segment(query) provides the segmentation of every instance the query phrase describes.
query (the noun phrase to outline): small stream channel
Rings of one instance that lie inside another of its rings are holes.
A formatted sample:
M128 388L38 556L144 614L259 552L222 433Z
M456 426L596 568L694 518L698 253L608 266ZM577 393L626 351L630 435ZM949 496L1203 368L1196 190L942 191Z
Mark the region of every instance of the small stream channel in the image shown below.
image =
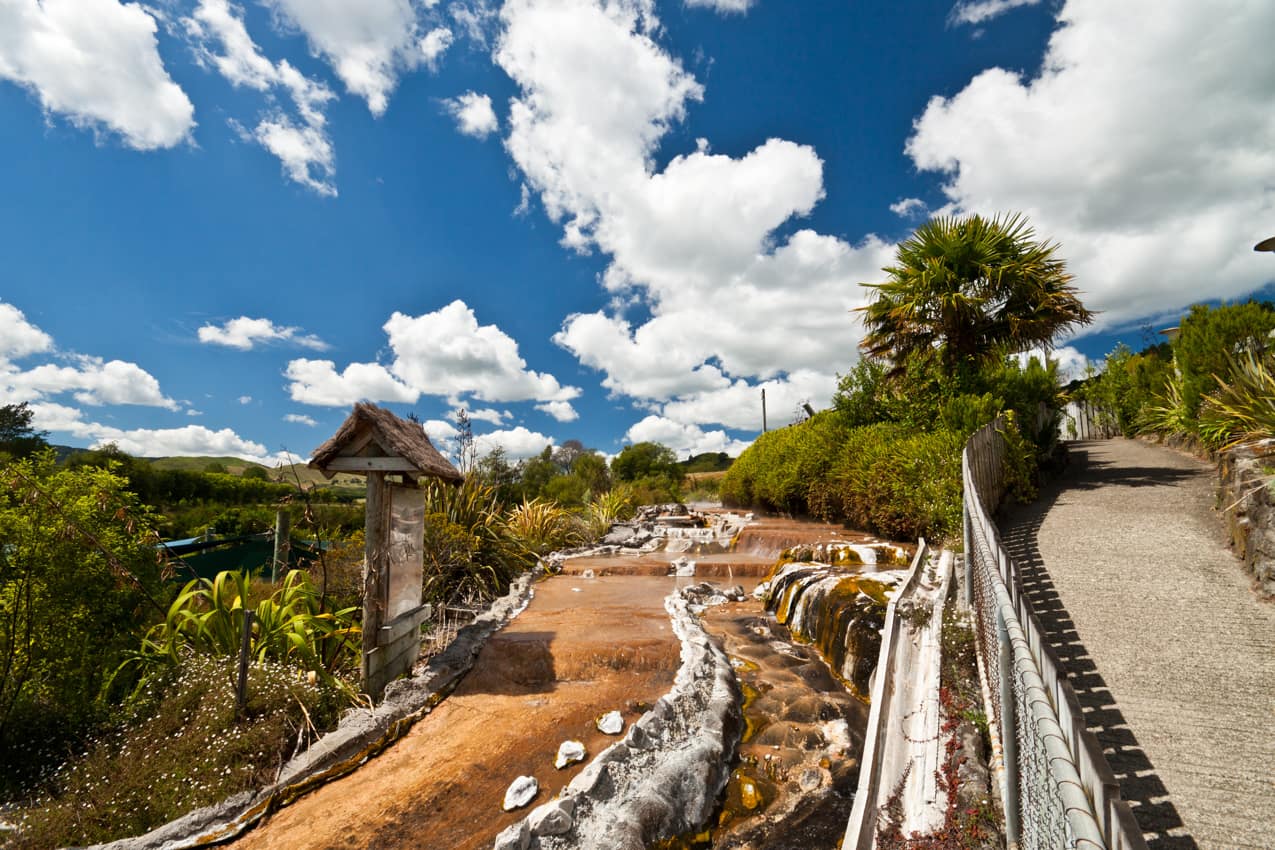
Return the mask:
M745 731L727 785L712 820L703 831L660 842L657 850L835 848L842 838L852 806L869 709L866 696L877 657L887 594L904 572L908 551L832 525L784 519L759 519L735 533L725 545L705 533L676 529L664 547L639 554L598 554L566 560L563 571L574 575L666 575L693 560L694 576L668 577L669 589L709 582L719 587L742 586L746 600L705 606L700 616L707 632L720 642L731 661L744 695Z

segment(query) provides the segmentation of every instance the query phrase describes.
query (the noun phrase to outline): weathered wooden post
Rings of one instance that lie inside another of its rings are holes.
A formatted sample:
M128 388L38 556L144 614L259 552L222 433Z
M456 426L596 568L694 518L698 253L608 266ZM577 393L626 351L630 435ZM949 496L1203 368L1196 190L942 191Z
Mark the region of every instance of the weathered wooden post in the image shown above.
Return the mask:
M430 616L430 607L421 603L423 572L424 492L417 487L420 477L428 476L459 484L463 476L436 451L420 424L408 421L372 404L359 403L331 439L315 450L310 465L329 478L341 471L367 475L362 658L361 672L364 691L378 699L390 680L410 670L420 650L419 626Z
M286 572L290 559L290 514L286 508L281 508L277 511L274 535L274 542L271 576L272 585L278 583L280 572Z

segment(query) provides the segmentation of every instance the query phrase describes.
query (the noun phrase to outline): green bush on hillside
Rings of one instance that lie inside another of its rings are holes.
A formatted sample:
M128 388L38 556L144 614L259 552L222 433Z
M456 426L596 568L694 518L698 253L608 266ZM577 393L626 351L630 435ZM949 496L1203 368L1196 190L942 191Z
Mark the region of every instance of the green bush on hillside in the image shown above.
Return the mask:
M917 431L899 423L878 423L849 428L835 412L824 412L810 421L764 435L745 451L728 472L722 483L722 501L727 504L810 514L823 520L844 522L848 525L897 539L911 539L923 535L932 539L958 533L960 526L960 454L966 434L953 430Z

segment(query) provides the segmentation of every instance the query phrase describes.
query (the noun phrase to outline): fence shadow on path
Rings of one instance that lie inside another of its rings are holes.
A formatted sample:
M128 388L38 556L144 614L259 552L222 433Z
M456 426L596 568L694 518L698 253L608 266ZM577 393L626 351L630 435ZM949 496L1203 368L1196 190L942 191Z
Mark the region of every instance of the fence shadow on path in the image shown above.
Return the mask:
M1028 597L1045 637L1057 657L1081 705L1088 730L1096 736L1119 784L1122 798L1127 801L1150 850L1200 850L1194 838L1185 833L1185 824L1168 796L1168 792L1126 720L1062 604L1038 549L1038 533L1044 518L1060 494L1067 489L1092 489L1105 485L1144 486L1171 485L1191 471L1160 468L1119 468L1090 458L1082 443L1071 446L1067 472L1042 488L1038 499L1033 504L1010 507L999 523L1004 545L1019 566L1023 593Z

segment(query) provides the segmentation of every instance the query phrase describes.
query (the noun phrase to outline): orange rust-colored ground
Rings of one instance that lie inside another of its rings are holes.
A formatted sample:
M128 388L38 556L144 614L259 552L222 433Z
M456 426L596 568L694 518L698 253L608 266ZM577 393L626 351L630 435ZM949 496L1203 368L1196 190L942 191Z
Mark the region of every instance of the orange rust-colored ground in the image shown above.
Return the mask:
M490 639L473 669L456 690L402 740L351 775L323 787L277 813L236 842L236 848L304 848L478 848L491 845L497 833L526 814L526 809L508 814L500 809L506 788L519 775L535 775L542 788L533 805L549 800L584 764L558 771L552 765L559 743L570 738L584 741L590 758L615 739L597 732L593 720L607 711L619 708L630 723L672 686L680 651L662 602L673 586L673 579L621 576L592 579L561 575L537 585L535 600L510 625Z

